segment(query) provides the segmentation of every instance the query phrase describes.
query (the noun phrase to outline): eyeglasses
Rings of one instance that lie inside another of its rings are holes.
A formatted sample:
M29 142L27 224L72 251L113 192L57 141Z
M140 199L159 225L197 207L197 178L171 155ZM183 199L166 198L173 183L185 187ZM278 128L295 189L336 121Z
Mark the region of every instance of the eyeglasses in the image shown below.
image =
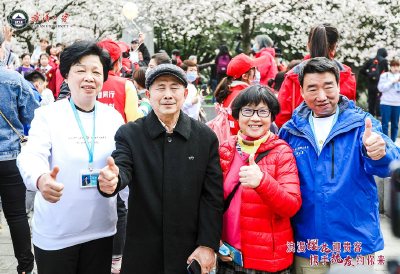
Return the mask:
M242 115L246 117L252 117L254 115L255 111L260 118L266 118L270 116L271 111L267 109L253 110L255 109L242 108L241 111Z

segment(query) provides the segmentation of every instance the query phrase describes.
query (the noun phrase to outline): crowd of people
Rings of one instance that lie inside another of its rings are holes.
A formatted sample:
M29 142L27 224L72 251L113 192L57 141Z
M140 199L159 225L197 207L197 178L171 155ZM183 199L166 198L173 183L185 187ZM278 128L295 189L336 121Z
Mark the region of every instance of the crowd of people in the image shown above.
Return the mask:
M335 59L340 33L334 25L326 23L312 27L308 39L309 55L284 65L281 52L267 35L257 35L252 41L252 51L248 56L237 47L235 57L223 45L212 62L199 65L195 55L182 60L178 48L169 55L163 50L151 56L144 42L145 37L142 33L129 44L107 38L97 42L77 39L72 45L52 44L44 37L34 52L21 54L21 66L12 67L14 57L10 47L13 32L6 26L0 34L0 194L5 217L9 225L19 274L33 274L36 260L38 274L121 273L195 273L197 264L201 273L254 274L322 274L339 265L360 264L385 247L380 226L377 187L373 176L388 177L390 162L400 159L400 148L396 146L400 109L400 61L394 59L388 63L386 50L380 48L377 57L367 61L360 71L368 77L369 113L356 106L356 77L350 68ZM207 96L216 102L217 117L209 122L201 106ZM211 77L208 84L201 83L200 72L211 67ZM30 229L27 217L34 210ZM348 243L354 243L354 247L343 249ZM31 235L35 254L31 251Z

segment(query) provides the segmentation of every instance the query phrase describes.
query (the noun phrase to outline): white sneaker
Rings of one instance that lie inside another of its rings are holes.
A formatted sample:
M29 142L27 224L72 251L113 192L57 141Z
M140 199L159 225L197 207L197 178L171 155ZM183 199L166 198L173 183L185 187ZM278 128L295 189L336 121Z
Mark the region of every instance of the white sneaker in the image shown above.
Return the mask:
M118 274L120 273L122 258L120 257L118 258L113 258L112 260L111 273L114 274Z

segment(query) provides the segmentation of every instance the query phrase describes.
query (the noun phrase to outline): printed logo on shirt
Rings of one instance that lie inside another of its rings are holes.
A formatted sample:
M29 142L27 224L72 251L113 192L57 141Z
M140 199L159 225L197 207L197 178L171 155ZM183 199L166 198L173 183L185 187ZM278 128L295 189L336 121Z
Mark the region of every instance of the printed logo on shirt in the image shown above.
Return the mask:
M307 150L309 149L309 146L301 146L303 147L299 147L292 149L293 153L295 157L298 157L304 154L306 151Z
M81 136L72 136L67 138L73 142L73 144L82 145L86 145L84 138ZM95 144L99 144L99 140L108 138L105 136L96 136L95 139ZM86 136L88 140L90 144L92 140L92 137L86 135Z

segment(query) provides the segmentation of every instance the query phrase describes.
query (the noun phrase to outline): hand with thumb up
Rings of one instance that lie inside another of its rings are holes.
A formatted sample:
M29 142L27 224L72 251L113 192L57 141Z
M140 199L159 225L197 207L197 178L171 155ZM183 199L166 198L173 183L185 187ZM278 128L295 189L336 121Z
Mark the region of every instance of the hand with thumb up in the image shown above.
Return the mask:
M53 170L40 176L37 182L37 186L42 195L45 200L54 203L58 202L62 196L64 185L61 183L56 182L56 177L59 171L59 167L58 166L54 166Z
M367 152L368 156L373 160L378 160L382 158L386 155L386 150L385 148L386 144L382 136L374 132L372 132L372 123L370 118L366 118L365 121L365 129L364 134L362 140Z
M257 188L260 184L263 177L263 173L261 171L259 167L255 162L254 158L254 154L251 154L249 158L249 164L250 165L241 167L240 170L239 174L240 178L239 180L241 183L243 187Z
M118 181L119 169L115 164L114 160L110 155L107 159L107 166L102 169L98 178L99 186L100 190L105 193L108 194L113 194L118 184Z

